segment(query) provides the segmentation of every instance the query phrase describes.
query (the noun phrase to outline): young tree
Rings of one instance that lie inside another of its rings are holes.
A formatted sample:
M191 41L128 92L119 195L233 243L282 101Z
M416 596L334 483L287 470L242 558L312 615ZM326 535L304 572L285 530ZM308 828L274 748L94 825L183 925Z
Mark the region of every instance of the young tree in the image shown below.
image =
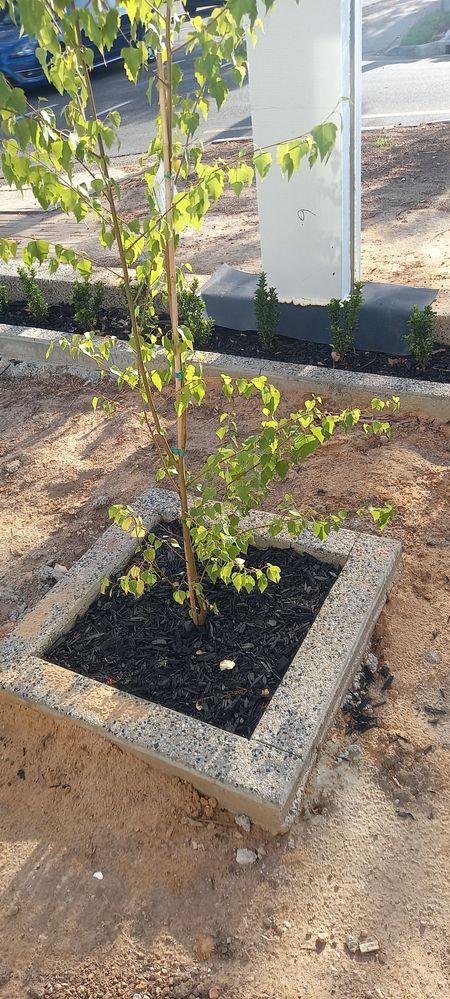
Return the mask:
M180 235L187 227L200 227L210 206L219 200L228 186L238 195L253 182L256 170L263 179L274 161L288 179L303 162L327 161L332 151L337 129L336 121L326 120L304 135L289 138L273 150L244 147L233 163L206 158L198 130L212 103L221 108L232 86L241 86L246 78L246 43L254 44L259 29L257 0L229 0L206 19L181 16L175 0L93 0L69 4L63 0L0 0L0 10L8 6L11 18L19 17L22 30L37 42L36 54L48 80L66 99L61 119L47 105L36 104L0 74L0 97L2 164L6 181L20 190L28 184L44 209L54 204L81 221L89 215L98 219L100 244L106 249L116 245L131 328L130 343L136 360L122 372L110 361L113 337L97 341L89 334L61 341L72 353L83 352L94 358L104 372L116 377L119 387L138 388L142 401L141 421L161 458L156 480L168 479L180 498L185 572L183 581L172 581L176 601L188 603L193 622L203 624L208 610L202 583L204 576L251 591L256 585L262 591L279 576L276 567L254 570L243 559L253 534L240 526L243 517L263 503L272 484L331 437L339 426L346 432L363 420L358 408L334 415L322 412L319 400L311 400L291 416L278 419L279 391L262 376L251 380L223 378L224 394L230 405L220 418L217 449L208 457L200 474L193 476L188 467L188 413L191 406L202 404L206 389L199 363L192 355L192 330L179 322L177 291L189 265L177 265L176 256ZM120 189L110 172L111 151L118 138L121 117L117 111L98 116L91 76L93 49L108 50L121 31L121 11L124 7L131 22L132 42L125 40L121 54L128 79L134 84L142 74L148 74L148 101L155 83L159 108L155 133L144 159L148 213L146 218L126 221L120 216ZM322 538L343 522L345 512L322 518L310 510L297 510L291 497L286 495L268 529L274 537L287 525L292 535L309 526ZM26 265L48 260L52 270L68 262L85 278L91 273L92 261L70 249L37 238L21 251ZM142 564L123 576L122 587L136 595L159 579L157 552L162 539L148 536ZM242 439L231 406L235 391L248 398L259 395L262 411L259 432ZM173 390L177 432L175 443L158 416L158 395L169 385ZM130 508L112 506L110 516L137 538L146 534L139 516ZM155 298L162 293L170 315L170 332L149 331L149 312L156 321ZM193 57L194 85L189 91L180 64L173 56L182 50ZM4 260L17 254L17 244L6 236L0 240L0 253ZM375 419L362 423L366 432L389 432L388 423ZM391 506L371 512L381 527L392 516ZM76 183L77 168L87 171L89 183ZM148 65L150 49L156 53L156 69ZM267 13L275 0L262 0Z

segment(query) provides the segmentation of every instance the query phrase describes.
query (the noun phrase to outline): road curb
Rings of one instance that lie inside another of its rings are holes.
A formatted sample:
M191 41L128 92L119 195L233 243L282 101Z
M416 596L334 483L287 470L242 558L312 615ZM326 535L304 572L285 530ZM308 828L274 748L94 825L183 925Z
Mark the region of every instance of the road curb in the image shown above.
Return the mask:
M342 406L361 403L365 404L375 397L388 398L395 395L400 397L402 412L424 415L440 421L450 421L450 385L387 376L326 369L311 365L301 365L255 358L248 358L205 351L194 355L194 359L201 360L205 376L219 381L221 374L250 378L262 374L284 391L302 395L317 394L338 399ZM66 334L59 332L0 324L0 360L29 362L48 370L57 369L76 374L100 377L95 361L81 354L74 363L68 354L59 347L58 340ZM118 341L112 350L110 360L116 367L123 369L132 362L134 356L128 343ZM161 350L155 359L154 366L163 365L164 355ZM56 346L47 362L44 357L52 341Z

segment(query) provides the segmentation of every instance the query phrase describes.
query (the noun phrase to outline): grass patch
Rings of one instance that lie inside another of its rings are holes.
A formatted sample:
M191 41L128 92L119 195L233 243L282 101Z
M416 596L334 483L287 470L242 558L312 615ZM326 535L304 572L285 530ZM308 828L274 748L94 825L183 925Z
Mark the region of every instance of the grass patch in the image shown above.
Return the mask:
M401 43L403 45L412 45L423 44L431 41L438 35L445 33L446 29L450 29L450 11L435 11L423 17L414 25L413 25L403 37Z

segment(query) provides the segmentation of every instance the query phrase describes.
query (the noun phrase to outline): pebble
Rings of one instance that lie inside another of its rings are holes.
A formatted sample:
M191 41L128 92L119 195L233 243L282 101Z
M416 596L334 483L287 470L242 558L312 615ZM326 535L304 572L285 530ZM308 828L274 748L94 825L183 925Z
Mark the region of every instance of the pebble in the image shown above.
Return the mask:
M235 816L235 821L236 825L243 829L245 832L249 833L251 829L251 821L248 815L243 814L239 814Z
M94 509L100 509L106 506L110 503L109 497L105 494L101 494L96 497L93 501L92 505Z
M19 459L16 459L6 464L5 468L7 473L10 474L14 473L16 471L21 467L21 463Z
M53 566L45 565L37 568L34 574L38 579L44 582L57 582L68 572L67 567L57 563Z
M186 983L183 983L176 986L173 991L173 995L174 999L187 999L190 993L191 987L190 982Z
M359 950L361 954L365 954L374 953L378 952L380 948L379 942L374 938L368 938L359 942Z
M236 862L240 865L250 865L256 862L258 856L256 852L252 850L245 848L238 848L236 852Z
M346 750L339 753L336 758L336 764L352 759L356 759L363 754L362 748L356 743L349 746Z
M217 986L213 986L209 991L209 999L219 999L220 993L219 989Z
M319 931L316 935L316 945L320 947L320 946L324 946L328 941L329 940L329 936L328 932L324 931Z
M377 656L372 653L370 653L367 657L365 665L371 674L375 675L378 669L379 662Z
M424 662L431 665L437 665L441 663L441 654L434 650L428 650L423 657Z
M7 911L7 915L9 916L13 916L17 915L20 910L20 906L16 903L13 903L8 907Z
M359 946L359 942L357 938L352 935L348 935L346 941L346 945L349 952L353 954L357 952Z

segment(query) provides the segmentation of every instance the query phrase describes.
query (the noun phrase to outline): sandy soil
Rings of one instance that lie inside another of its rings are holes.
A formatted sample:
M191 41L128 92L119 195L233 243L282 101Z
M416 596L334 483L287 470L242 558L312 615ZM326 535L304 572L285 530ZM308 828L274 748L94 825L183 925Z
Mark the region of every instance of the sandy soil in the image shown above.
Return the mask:
M398 507L398 518L391 531L404 542L404 570L376 629L374 645L396 676L378 711L379 727L357 738L363 753L357 763L335 765L336 754L355 739L345 734L345 717L339 714L310 781L305 810L286 837L272 839L254 827L248 835L239 833L231 817L182 783L156 774L150 767L90 733L0 699L0 995L12 999L48 995L89 999L208 996L235 999L431 999L450 996L449 918L450 717L427 715L423 705L448 706L450 699L450 600L449 427L400 416L390 445L360 437L337 440L291 476L290 489L297 496L333 509L391 497ZM95 497L128 498L152 480L153 456L135 423L131 398L123 397L123 411L112 420L91 410L91 386L68 377L38 382L4 376L0 378L1 594L3 633L13 627L15 616L45 592L34 571L52 560L71 565L106 525L106 510L93 507ZM190 451L194 465L211 442L219 401L212 391L201 417L195 417ZM366 934L379 940L379 954L356 958L345 947L348 934ZM253 868L239 868L233 856L237 845L261 846L268 852ZM318 931L329 933L324 947L315 948ZM17 459L21 465L9 473L6 467Z
M448 179L448 165L450 154L450 123L439 123L413 127L364 132L362 140L362 276L364 280L401 283L443 289L450 288L450 263L448 214L450 207ZM238 200L231 191L209 212L202 231L189 233L183 240L180 251L180 261L190 260L195 273L205 279L224 262L256 273L261 266L256 193L253 188L244 191ZM5 231L21 242L37 237L59 240L66 245L75 245L100 263L106 260L114 267L119 263L115 251L107 252L98 245L93 221L78 225L59 212L43 213L29 193L25 198L0 188L0 204L4 205L2 217ZM141 178L121 179L123 215L130 217L146 216L145 194ZM211 158L236 159L242 144L232 142L211 146L207 154ZM118 160L117 176L123 178L124 173L135 174L139 167L132 164L123 167Z

